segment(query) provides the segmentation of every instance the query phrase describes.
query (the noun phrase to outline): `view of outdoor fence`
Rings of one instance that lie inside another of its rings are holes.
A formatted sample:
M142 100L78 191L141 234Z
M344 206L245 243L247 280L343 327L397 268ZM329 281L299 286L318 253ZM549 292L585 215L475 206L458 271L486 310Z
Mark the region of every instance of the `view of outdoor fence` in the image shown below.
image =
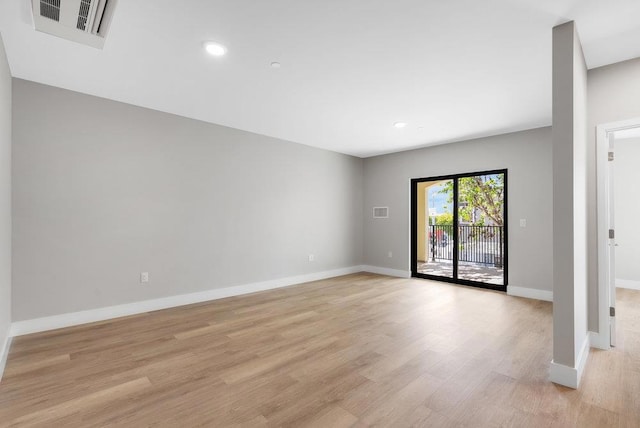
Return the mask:
M470 262L491 265L502 268L503 260L503 226L484 226L460 225L456 228L458 235L458 260L462 262ZM430 225L428 239L430 260L453 260L454 242L454 225Z

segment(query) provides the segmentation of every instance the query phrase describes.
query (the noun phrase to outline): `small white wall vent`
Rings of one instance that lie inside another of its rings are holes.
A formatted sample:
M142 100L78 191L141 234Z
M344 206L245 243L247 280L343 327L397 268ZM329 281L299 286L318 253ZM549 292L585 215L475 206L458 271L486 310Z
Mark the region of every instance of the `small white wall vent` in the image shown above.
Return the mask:
M389 216L389 208L387 207L373 207L373 218L388 218Z
M62 38L97 48L102 49L117 0L32 0L32 7L35 29L39 31L54 35Z

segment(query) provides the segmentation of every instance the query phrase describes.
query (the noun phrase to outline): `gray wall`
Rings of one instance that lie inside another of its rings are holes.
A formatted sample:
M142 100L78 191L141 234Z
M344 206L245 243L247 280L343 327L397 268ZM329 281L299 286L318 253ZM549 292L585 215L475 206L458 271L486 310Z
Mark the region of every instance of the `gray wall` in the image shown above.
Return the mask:
M596 173L596 127L601 124L631 119L640 118L640 59L635 59L588 71L588 179L588 217L589 279L589 329L597 332L599 328L598 309L597 226Z
M0 35L0 360L2 356L2 350L8 335L11 319L11 139L12 135L11 126L11 117L12 89L10 69L7 61L3 41ZM0 377L2 372L2 367L0 367Z
M640 226L638 221L640 217L640 173L638 166L640 162L640 138L615 140L614 147L615 154L614 185L614 210L617 247L615 253L615 268L616 278L640 283L640 265L638 261L638 248L640 241Z
M554 287L553 324L553 361L558 364L573 368L577 367L579 356L587 336L587 219L586 215L587 199L587 155L586 150L587 110L587 71L580 41L573 21L553 28L553 279Z
M15 321L291 276L362 264L362 187L363 163L361 159L51 87L14 79L13 250L13 317ZM138 283L141 271L149 271L151 282L145 285ZM316 262L308 262L308 254L315 254Z
M364 264L406 271L410 271L410 179L458 173L508 168L509 259L509 285L552 291L552 260L550 248L552 240L552 223L551 128L542 128L533 130L397 153L365 159ZM371 209L375 206L389 206L389 219L373 219ZM527 219L527 228L519 228L519 219ZM390 250L393 255L392 259L387 256Z

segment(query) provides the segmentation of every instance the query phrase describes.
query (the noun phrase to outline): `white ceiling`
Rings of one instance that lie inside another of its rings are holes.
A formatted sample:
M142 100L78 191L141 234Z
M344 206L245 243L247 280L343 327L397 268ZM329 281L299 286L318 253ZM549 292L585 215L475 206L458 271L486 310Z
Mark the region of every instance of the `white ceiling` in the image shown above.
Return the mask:
M589 68L640 57L640 0L267 0L120 0L103 51L33 31L29 0L3 0L0 4L0 24L13 76L352 155L363 157L411 148L549 125L551 121L551 27L575 19L583 44ZM206 39L220 41L230 49L224 58L207 57L201 46ZM408 122L407 128L397 129L392 126L395 121ZM269 67L274 60L283 64L279 70Z

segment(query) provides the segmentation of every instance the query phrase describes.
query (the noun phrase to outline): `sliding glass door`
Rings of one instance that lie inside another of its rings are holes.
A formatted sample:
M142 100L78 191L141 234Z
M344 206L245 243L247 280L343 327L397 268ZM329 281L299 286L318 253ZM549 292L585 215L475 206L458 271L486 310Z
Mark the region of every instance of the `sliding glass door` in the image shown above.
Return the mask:
M453 180L436 180L432 181L417 182L415 191L419 201L417 205L417 226L419 231L417 243L417 271L439 277L454 278L453 252L454 248L454 234L452 209L453 204L447 195L447 189L453 188Z
M496 170L482 172L416 179L411 180L412 204L412 272L413 276L501 290L506 290L507 280L507 181L507 170Z

